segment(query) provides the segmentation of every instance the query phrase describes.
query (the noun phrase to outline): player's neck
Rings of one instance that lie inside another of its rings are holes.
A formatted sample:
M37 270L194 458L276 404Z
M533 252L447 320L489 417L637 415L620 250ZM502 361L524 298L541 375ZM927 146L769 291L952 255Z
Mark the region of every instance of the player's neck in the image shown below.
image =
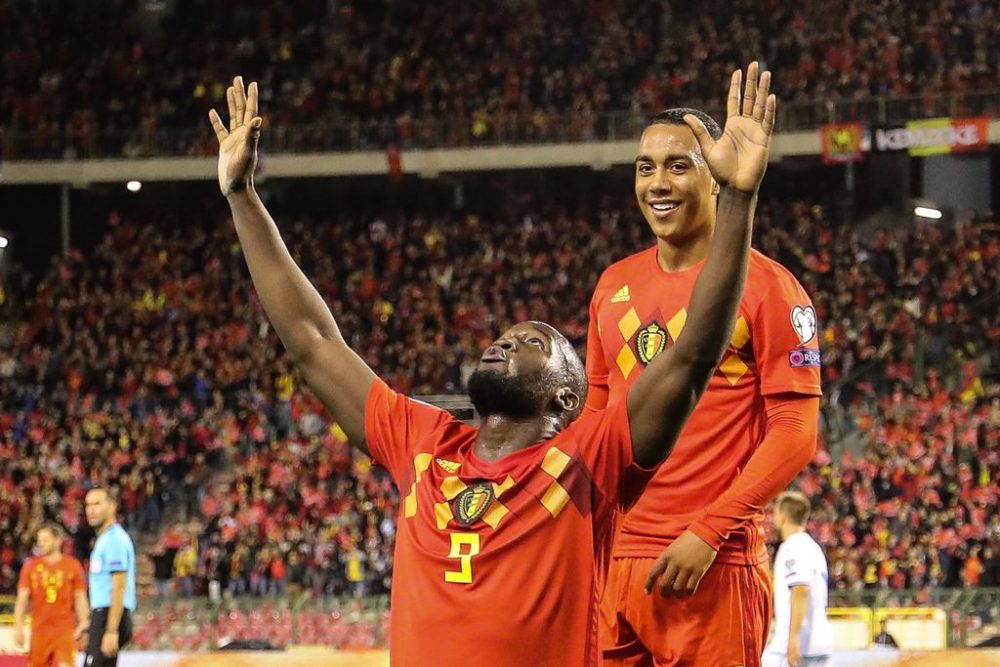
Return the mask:
M117 522L115 517L103 523L97 531L97 535L101 535L105 532Z
M782 528L782 541L786 540L793 535L806 532L804 526L796 526L790 525Z
M705 225L698 228L696 232L685 237L657 238L657 263L662 270L670 272L684 271L704 260L707 256L711 241L714 225Z
M49 564L56 564L62 559L62 555L59 551L54 553L43 556L44 561Z
M503 415L491 415L483 419L478 432L475 448L476 456L486 461L494 461L555 436L560 430L556 419L548 416L536 417L528 419L516 419Z

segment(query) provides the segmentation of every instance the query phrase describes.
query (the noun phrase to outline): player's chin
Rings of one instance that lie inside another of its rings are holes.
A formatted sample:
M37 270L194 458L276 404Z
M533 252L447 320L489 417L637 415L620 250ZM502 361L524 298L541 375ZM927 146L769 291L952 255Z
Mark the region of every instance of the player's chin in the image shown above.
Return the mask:
M660 239L668 240L677 236L679 226L674 220L660 220L651 215L647 215L646 220L648 225L655 236Z

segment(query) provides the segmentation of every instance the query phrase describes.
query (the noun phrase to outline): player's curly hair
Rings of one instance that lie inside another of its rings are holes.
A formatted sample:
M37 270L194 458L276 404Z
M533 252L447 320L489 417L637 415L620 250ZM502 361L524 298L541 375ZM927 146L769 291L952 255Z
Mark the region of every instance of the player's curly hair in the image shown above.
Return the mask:
M710 135L714 139L718 139L722 136L723 130L715 120L709 115L703 111L691 108L679 107L681 108L673 108L662 111L657 114L650 120L649 125L661 124L672 125L682 125L686 126L684 119L684 115L692 115L702 121Z

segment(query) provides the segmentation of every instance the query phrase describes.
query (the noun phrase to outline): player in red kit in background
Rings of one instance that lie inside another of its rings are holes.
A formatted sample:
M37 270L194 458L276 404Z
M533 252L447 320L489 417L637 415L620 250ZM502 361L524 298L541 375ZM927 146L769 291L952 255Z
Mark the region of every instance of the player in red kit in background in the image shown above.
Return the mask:
M23 647L25 640L25 618L30 602L31 618L31 635L28 661L29 667L55 666L60 667L73 667L76 663L76 641L83 637L89 627L89 609L83 568L79 561L61 552L63 532L57 524L45 524L38 530L36 541L39 555L25 562L19 576L14 617L14 643Z
M602 645L605 665L759 665L771 614L769 573L762 528L762 510L810 460L815 450L820 394L820 360L815 309L799 283L783 266L755 251L751 251L747 284L729 347L669 458L658 471L635 506L621 518L602 600ZM635 167L635 190L639 206L656 239L655 246L610 266L599 280L592 299L586 361L590 386L587 408L596 410L619 401L659 354L668 351L689 324L687 304L716 229L718 186L706 164L705 146L727 137L709 116L693 109L673 109L657 115L642 135ZM698 137L683 119L693 114L699 118ZM729 97L728 116L739 113L737 98ZM755 80L758 67L754 63L747 75Z

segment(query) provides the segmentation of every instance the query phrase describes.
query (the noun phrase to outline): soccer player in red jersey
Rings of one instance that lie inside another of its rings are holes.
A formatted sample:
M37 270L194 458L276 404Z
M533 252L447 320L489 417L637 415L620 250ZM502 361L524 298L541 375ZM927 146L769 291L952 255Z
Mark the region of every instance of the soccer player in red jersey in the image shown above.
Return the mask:
M626 508L641 491L652 470L664 459L729 342L746 272L753 200L766 166L775 109L774 97L768 95L769 78L748 77L747 95L757 101L729 119L732 136L716 142L704 155L721 187L718 229L688 307L692 334L680 336L670 352L661 356L619 401L579 419L587 392L585 369L569 342L550 325L527 321L511 327L485 351L469 383L469 395L483 421L478 429L465 424L445 412L392 391L347 345L329 309L294 262L254 188L252 178L261 123L256 84L245 93L240 77L227 92L231 122L227 131L214 109L209 115L220 143L219 184L228 201L257 293L279 336L311 387L355 444L388 469L401 492L392 600L391 663L443 667L474 664L508 667L515 664L568 667L598 665L598 564L605 555L615 510ZM740 98L738 72L730 94Z
M635 505L620 518L602 600L601 637L605 665L686 665L710 667L759 664L770 622L770 579L761 523L763 507L795 477L815 451L820 393L819 353L815 310L801 286L785 268L756 251L751 251L747 282L728 347L668 460L660 467ZM718 230L719 183L705 146L727 141L735 130L728 121L723 133L708 115L689 109L674 109L656 116L643 133L635 166L635 190L640 209L656 238L656 245L610 266L601 276L592 298L586 362L590 387L587 410L600 410L621 400L664 352L668 353L694 325L688 304ZM737 100L730 96L727 116L741 113ZM752 81L758 76L756 63L747 74ZM692 113L700 119L696 125L684 122ZM755 102L747 95L743 110Z
M23 646L25 642L25 617L30 603L32 627L28 659L29 667L40 667L52 665L59 667L74 667L76 654L75 642L83 636L89 627L89 613L84 572L79 560L61 553L63 532L57 524L45 524L37 531L36 542L40 555L25 562L19 574L14 616L14 640L16 645Z

